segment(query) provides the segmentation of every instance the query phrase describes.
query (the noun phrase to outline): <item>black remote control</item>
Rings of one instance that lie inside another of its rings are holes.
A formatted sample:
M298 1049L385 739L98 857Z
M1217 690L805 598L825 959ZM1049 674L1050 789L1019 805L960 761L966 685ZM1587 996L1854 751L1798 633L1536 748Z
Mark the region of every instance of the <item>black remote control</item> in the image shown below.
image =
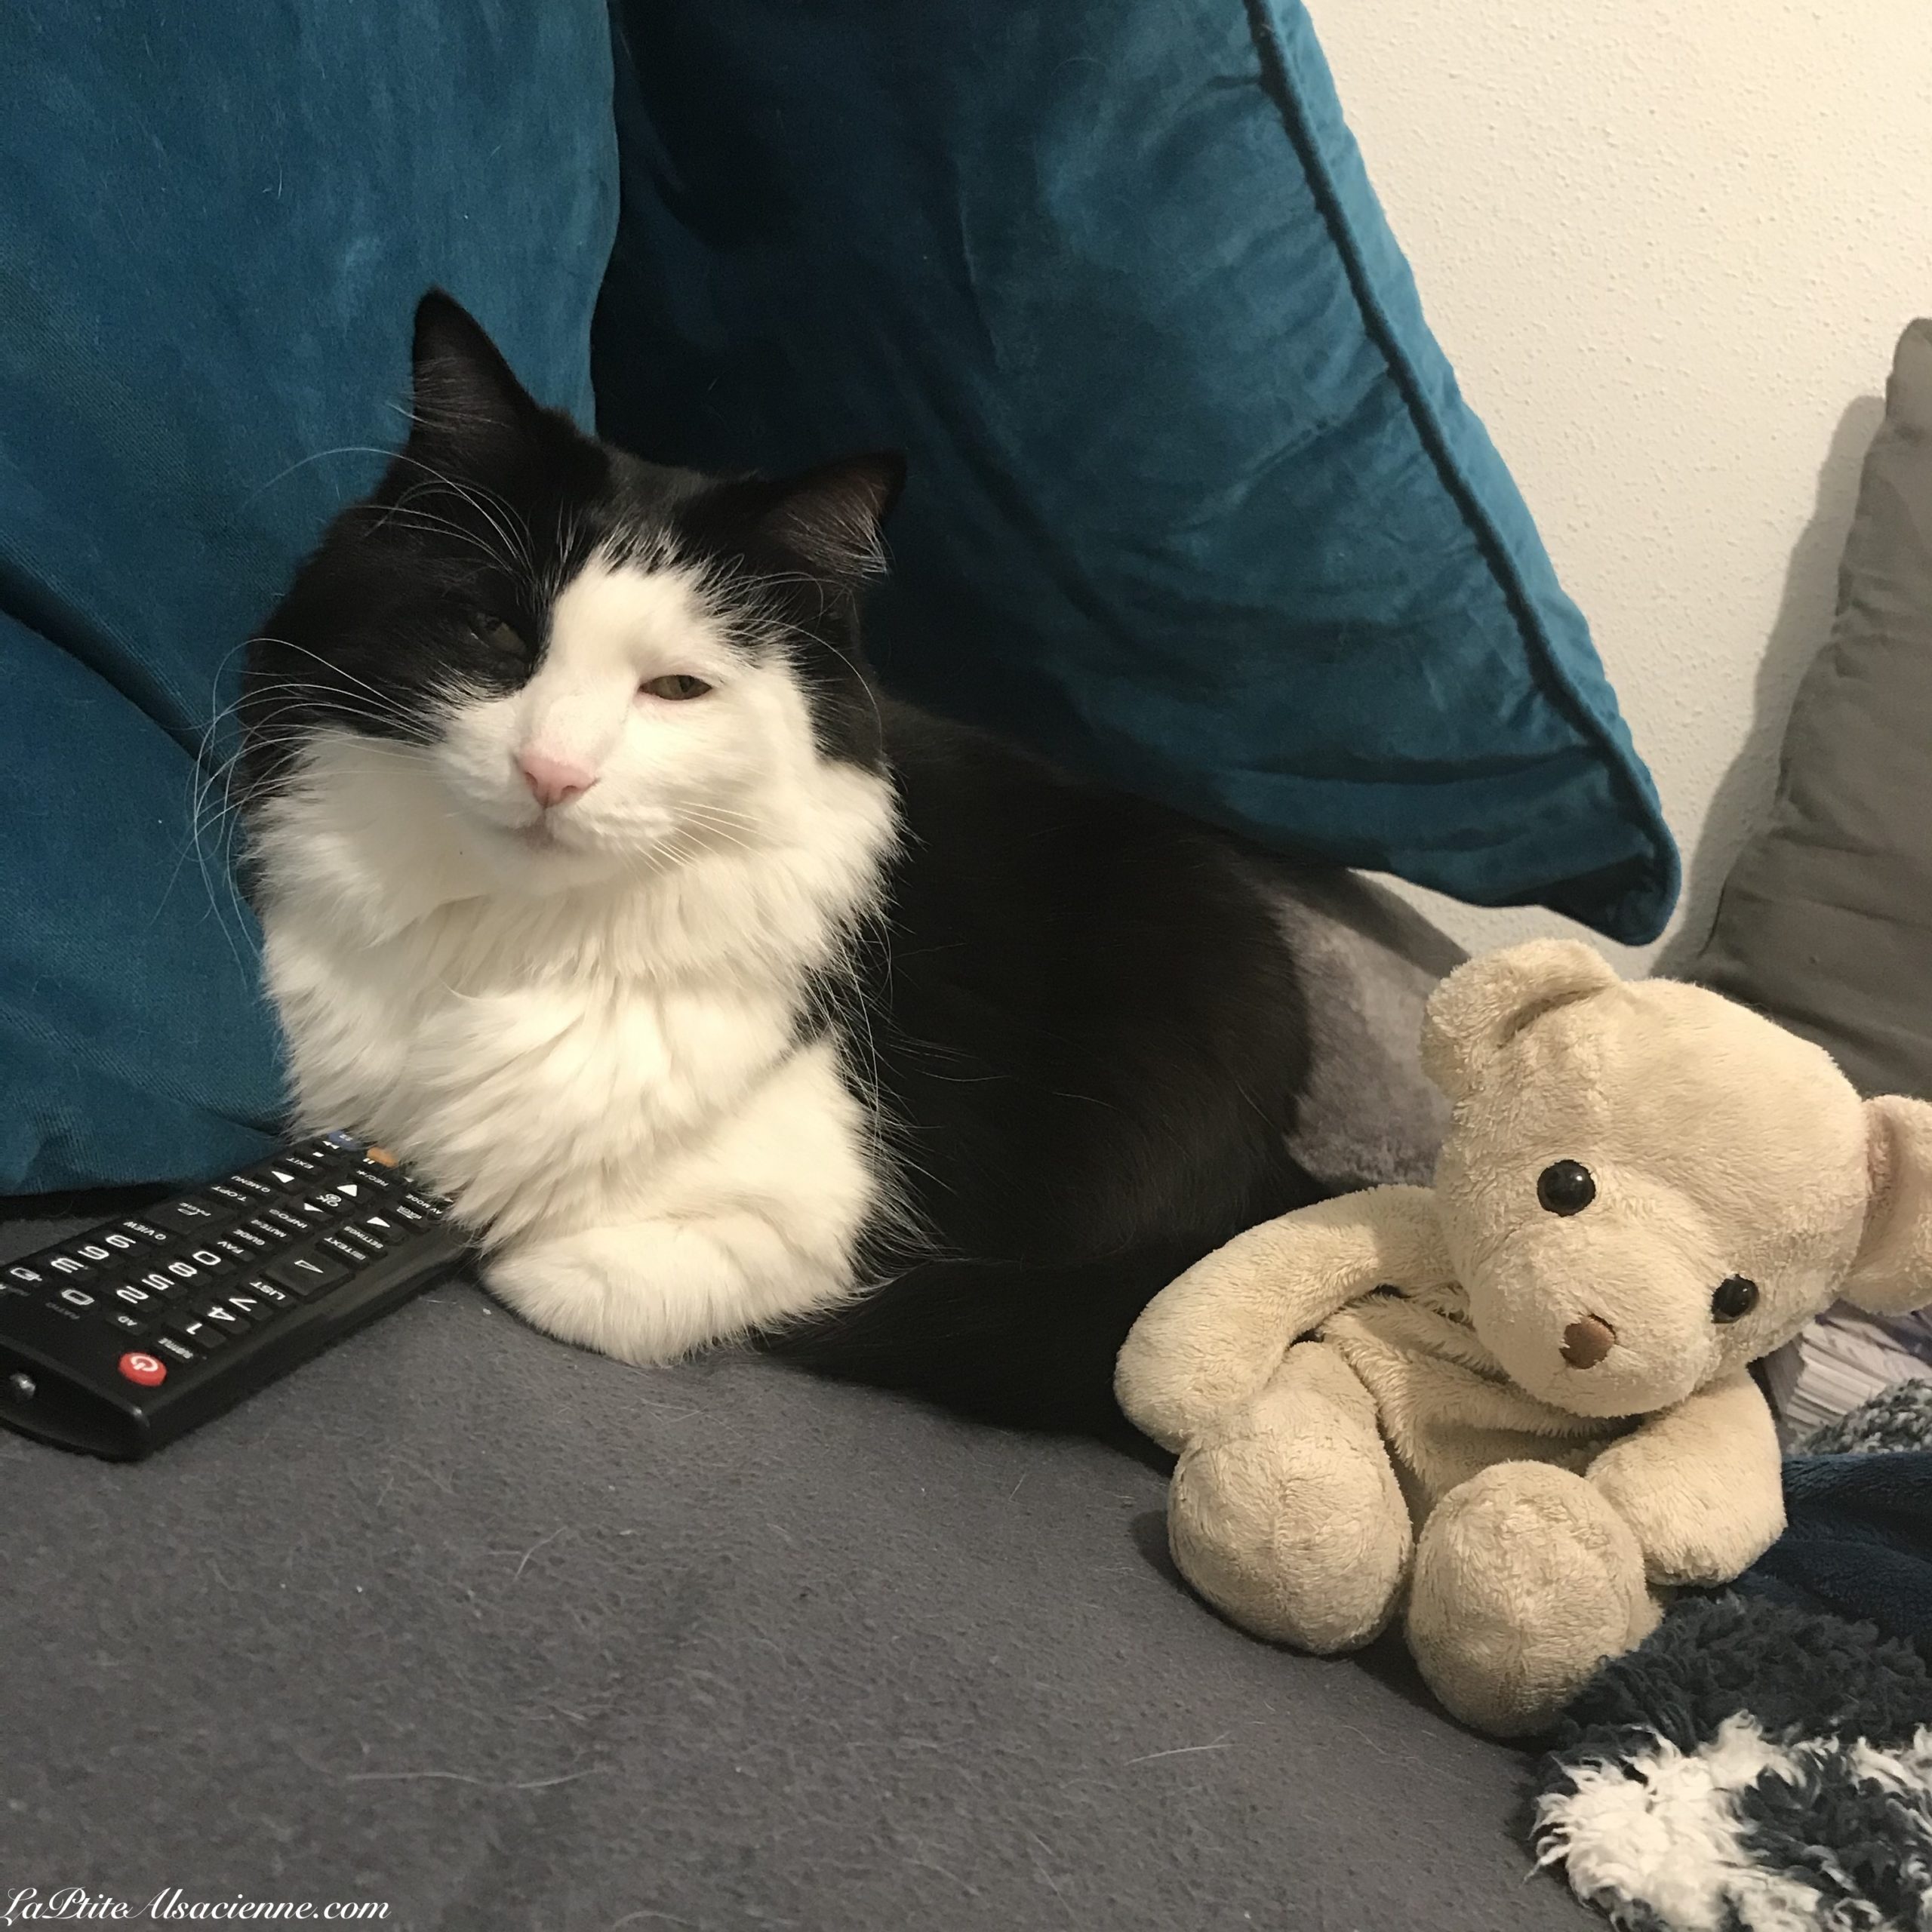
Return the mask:
M203 1423L453 1271L465 1259L466 1244L442 1220L446 1203L417 1186L387 1153L342 1133L294 1145L259 1164L0 1267L0 1422L47 1442L118 1459L137 1459Z

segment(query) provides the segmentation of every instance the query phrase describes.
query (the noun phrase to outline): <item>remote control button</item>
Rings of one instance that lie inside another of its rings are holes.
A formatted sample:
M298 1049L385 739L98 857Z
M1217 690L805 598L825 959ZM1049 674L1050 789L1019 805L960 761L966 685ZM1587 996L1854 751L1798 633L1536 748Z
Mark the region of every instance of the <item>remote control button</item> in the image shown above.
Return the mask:
M249 1317L225 1301L216 1300L202 1306L198 1311L202 1317L218 1329L232 1334L242 1333L251 1325Z
M75 1245L72 1251L76 1256L97 1266L115 1259L115 1252L98 1240L90 1240Z
M129 1217L120 1224L122 1229L146 1243L156 1246L169 1246L174 1239L174 1235L146 1220L139 1217Z
M189 1249L183 1259L205 1275L211 1275L225 1272L233 1265L231 1257L211 1244Z
M92 1294L73 1286L63 1286L58 1291L59 1300L72 1307L83 1309L96 1306L96 1297Z
M389 1205L388 1213L398 1221L414 1226L428 1225L433 1217L426 1213L411 1206L405 1200Z
M112 1312L108 1317L110 1324L131 1337L146 1334L149 1324L128 1309L122 1309Z
M189 1364L198 1359L198 1351L175 1335L163 1334L153 1337L152 1346L155 1352L168 1356L178 1364Z
M97 1238L118 1257L124 1257L130 1254L138 1254L142 1244L134 1235L116 1229L103 1232Z
M206 1194L225 1203L242 1213L251 1213L254 1211L259 1196L254 1187L242 1186L236 1180L211 1183L205 1189ZM270 1191L264 1188L260 1190L260 1195L266 1195Z
M392 1171L365 1164L355 1171L353 1180L366 1193L373 1193L379 1196L401 1192L401 1183L397 1174Z
M237 1260L246 1261L266 1251L274 1244L269 1237L258 1230L252 1223L232 1226L217 1244Z
M40 1271L22 1263L8 1266L4 1272L5 1278L11 1282L27 1287L39 1286L45 1282L48 1277Z
M156 1298L150 1287L138 1284L118 1285L112 1291L115 1298L133 1307L151 1303Z
M405 1201L432 1220L439 1219L449 1204L445 1198L426 1195L419 1192L412 1191L404 1196Z
M401 1229L386 1214L371 1214L343 1231L372 1244L380 1253L401 1238Z
M234 1217L225 1204L199 1198L163 1204L150 1211L150 1218L174 1231L196 1235L213 1230Z
M325 1163L311 1152L305 1151L299 1152L290 1152L278 1158L275 1165L287 1169L293 1169L303 1180L312 1181L324 1171Z
M54 1254L44 1258L43 1265L51 1275L69 1278L84 1277L92 1272L89 1263L73 1255L63 1253Z
M309 1230L309 1223L291 1209L285 1207L276 1207L268 1211L260 1220L270 1222L284 1229L286 1235L306 1235Z
M285 1289L258 1275L250 1278L245 1285L246 1293L259 1297L265 1305L264 1314L296 1306L295 1298Z
M118 1364L120 1374L128 1380L145 1387L157 1387L165 1381L168 1372L166 1365L154 1355L144 1351L131 1351L122 1355Z
M272 1249L291 1238L291 1231L265 1214L258 1217L245 1224L247 1229L261 1238L266 1247Z
M375 1257L374 1251L365 1248L350 1238L346 1232L322 1235L317 1245L340 1257L353 1268L362 1267Z
M331 1255L318 1252L312 1247L290 1252L264 1272L272 1281L303 1297L347 1279L350 1271Z
M261 1296L245 1286L231 1291L226 1299L228 1306L251 1322L263 1319L271 1311Z
M149 1290L158 1297L166 1297L180 1293L185 1284L174 1275L163 1270L154 1270L137 1277L138 1284Z
M275 1160L250 1171L247 1177L261 1186L267 1197L300 1188L305 1183L306 1177L285 1163Z
M199 1349L206 1350L223 1346L229 1338L228 1334L204 1319L197 1312L182 1311L171 1316L166 1324L171 1331L185 1342Z

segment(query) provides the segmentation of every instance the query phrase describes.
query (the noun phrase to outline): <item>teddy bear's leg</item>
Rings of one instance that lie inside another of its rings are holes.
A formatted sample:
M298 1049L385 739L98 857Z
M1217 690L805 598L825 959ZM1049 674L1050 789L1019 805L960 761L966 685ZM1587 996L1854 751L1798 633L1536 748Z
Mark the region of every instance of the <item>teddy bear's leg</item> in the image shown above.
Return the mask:
M1365 1644L1389 1621L1413 1547L1409 1514L1380 1434L1373 1398L1339 1353L1321 1343L1297 1345L1254 1400L1235 1411L1182 1455L1169 1492L1170 1543L1177 1566L1201 1593L1247 1629L1318 1653L1342 1651Z
M1656 1626L1660 1611L1646 1588L1644 1559L1635 1534L1598 1490L1582 1478L1555 1466L1524 1460L1495 1464L1449 1491L1426 1518L1418 1540L1407 1621L1409 1646L1424 1677L1449 1711L1476 1727L1498 1736L1528 1735L1546 1728L1602 1660L1632 1647Z

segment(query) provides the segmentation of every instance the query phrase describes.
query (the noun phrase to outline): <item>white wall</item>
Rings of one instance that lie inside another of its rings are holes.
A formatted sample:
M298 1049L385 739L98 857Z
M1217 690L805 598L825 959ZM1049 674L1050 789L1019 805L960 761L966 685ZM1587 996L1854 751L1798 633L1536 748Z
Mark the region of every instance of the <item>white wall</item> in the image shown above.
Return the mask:
M1309 0L1350 119L1439 338L1527 498L1566 586L1583 607L1687 860L1680 946L1703 935L1730 859L1767 801L1794 685L1829 626L1837 557L1895 339L1909 318L1932 312L1932 0ZM1429 909L1469 946L1564 928L1553 915L1476 912L1428 897ZM1606 947L1628 971L1650 955Z

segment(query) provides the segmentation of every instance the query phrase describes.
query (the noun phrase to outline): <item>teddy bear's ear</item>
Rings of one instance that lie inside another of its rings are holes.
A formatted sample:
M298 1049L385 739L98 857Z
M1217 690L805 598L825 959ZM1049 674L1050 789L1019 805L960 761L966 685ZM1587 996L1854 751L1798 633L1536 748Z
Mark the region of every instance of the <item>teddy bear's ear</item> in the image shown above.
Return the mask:
M1423 1065L1431 1078L1453 1100L1460 1100L1473 1089L1486 1063L1511 1038L1543 1014L1621 983L1616 972L1595 950L1580 942L1543 939L1479 956L1460 966L1437 987L1427 1004L1421 1048Z
M1932 1302L1932 1104L1899 1096L1882 1096L1865 1103L1871 1188L1863 1243L1841 1292L1857 1306L1875 1314L1902 1314Z

